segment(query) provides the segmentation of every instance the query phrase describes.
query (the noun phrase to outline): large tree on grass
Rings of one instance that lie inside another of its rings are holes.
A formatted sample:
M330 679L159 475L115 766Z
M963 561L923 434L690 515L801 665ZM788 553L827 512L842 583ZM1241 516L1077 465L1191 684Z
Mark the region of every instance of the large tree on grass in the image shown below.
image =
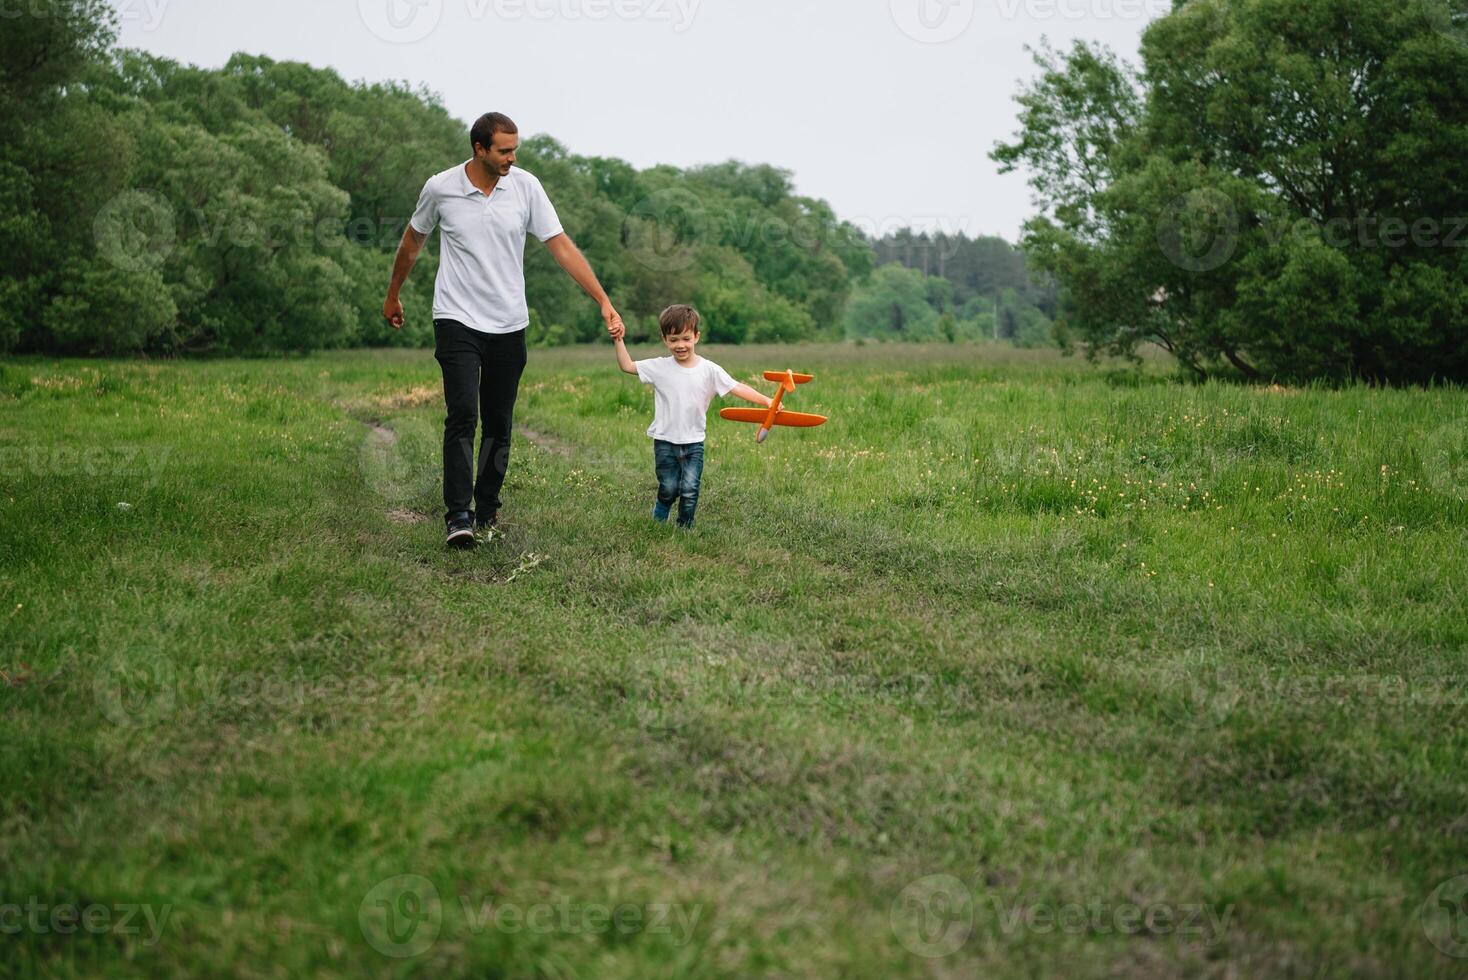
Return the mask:
M1041 213L1026 225L1025 245L1034 260L1068 288L1067 327L1094 352L1128 354L1144 341L1159 343L1200 376L1225 367L1251 378L1352 378L1404 383L1468 378L1468 124L1468 53L1460 0L1178 0L1172 13L1151 24L1144 35L1138 72L1103 50L1080 42L1064 54L1045 48L1036 54L1042 74L1020 94L1022 131L992 154L1005 170L1026 169Z

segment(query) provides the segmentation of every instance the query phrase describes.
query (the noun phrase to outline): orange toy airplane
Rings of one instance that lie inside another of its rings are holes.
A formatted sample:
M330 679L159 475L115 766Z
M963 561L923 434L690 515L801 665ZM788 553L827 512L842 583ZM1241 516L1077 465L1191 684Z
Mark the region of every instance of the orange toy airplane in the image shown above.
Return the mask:
M761 427L757 435L757 441L763 444L773 426L813 427L824 424L828 420L825 416L780 410L780 405L784 395L795 390L797 385L808 383L814 379L812 375L797 374L789 370L782 372L764 372L764 379L780 383L770 408L725 408L720 411L720 418L733 421L759 423Z

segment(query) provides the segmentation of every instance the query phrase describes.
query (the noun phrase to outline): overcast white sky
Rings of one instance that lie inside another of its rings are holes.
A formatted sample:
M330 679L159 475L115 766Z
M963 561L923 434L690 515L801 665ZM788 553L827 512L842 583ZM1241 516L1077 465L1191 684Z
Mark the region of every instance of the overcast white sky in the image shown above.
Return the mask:
M828 200L841 216L875 232L905 225L1014 238L1032 207L1022 175L999 176L989 148L1014 134L1016 84L1034 73L1024 46L1047 36L1059 47L1078 37L1102 41L1132 61L1144 26L1171 6L1168 0L248 0L113 0L121 16L121 44L212 68L238 50L332 67L348 79L401 79L428 85L465 123L485 111L503 111L515 118L523 133L550 133L579 154L621 157L640 167L663 163L685 166L734 158L791 169L799 192Z

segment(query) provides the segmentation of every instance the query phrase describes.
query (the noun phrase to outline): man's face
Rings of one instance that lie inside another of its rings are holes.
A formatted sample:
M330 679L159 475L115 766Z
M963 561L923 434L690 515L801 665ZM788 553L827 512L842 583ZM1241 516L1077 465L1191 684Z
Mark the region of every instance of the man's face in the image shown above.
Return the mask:
M476 159L493 174L502 177L508 174L515 161L519 140L518 134L504 133L496 133L492 138L492 145L488 148L476 143L475 152Z
M680 332L662 337L665 345L678 363L686 363L694 357L695 348L699 338L698 332L692 329L686 328Z

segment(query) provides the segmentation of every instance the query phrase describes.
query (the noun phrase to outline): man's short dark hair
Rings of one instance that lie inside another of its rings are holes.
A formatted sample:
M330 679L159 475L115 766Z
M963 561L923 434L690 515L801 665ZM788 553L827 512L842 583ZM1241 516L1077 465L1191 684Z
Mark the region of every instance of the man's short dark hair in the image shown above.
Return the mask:
M669 307L663 311L659 318L659 324L661 335L667 337L680 333L686 329L691 329L696 336L700 333L701 316L692 306L677 304Z
M506 115L496 112L491 112L483 115L472 126L470 135L471 141L471 150L478 146L482 146L487 150L492 147L494 136L499 133L518 134L518 129L515 123Z

